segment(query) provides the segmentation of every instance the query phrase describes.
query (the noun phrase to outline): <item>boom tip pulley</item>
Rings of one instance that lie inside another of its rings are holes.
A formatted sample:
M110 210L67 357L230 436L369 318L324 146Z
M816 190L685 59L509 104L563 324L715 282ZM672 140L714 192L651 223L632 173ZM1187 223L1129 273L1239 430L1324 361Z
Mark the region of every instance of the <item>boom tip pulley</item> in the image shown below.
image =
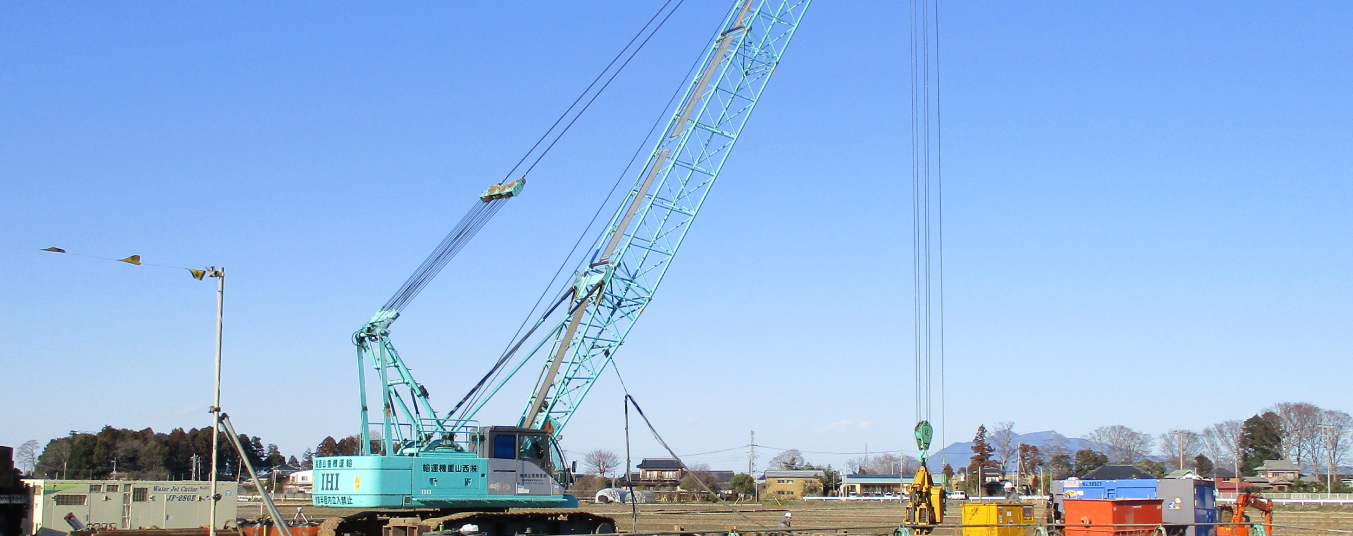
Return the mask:
M500 199L506 199L519 195L523 188L526 182L524 174L521 178L508 183L497 183L490 186L479 196L480 200L486 203Z

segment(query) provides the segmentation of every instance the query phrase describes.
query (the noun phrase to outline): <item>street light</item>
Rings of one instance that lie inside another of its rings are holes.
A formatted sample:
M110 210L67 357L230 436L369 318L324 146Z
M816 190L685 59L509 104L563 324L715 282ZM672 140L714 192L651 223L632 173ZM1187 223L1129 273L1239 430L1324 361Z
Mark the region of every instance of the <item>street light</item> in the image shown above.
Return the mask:
M205 275L217 279L217 313L216 330L214 388L213 402L209 410L212 416L213 424L211 470L210 480L209 523L209 536L216 536L217 532L216 514L217 506L220 496L217 491L218 463L218 450L220 430L220 398L223 314L224 268L210 267L205 270ZM194 277L199 273L194 271Z

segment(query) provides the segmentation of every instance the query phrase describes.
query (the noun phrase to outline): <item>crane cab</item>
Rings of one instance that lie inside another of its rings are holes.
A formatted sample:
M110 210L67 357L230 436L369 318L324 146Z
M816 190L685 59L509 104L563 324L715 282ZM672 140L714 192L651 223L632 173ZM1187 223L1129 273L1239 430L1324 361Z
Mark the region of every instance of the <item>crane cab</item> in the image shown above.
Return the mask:
M515 427L498 426L482 428L474 439L477 453L488 461L488 494L493 495L558 495L572 482L572 476L565 464L560 449L551 435L541 430Z

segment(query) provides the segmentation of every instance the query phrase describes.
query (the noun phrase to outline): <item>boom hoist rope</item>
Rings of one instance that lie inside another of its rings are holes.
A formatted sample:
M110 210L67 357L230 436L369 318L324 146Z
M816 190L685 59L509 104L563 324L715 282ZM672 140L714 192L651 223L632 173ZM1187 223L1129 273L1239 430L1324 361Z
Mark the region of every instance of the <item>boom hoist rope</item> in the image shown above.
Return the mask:
M520 193L525 184L525 175L530 173L617 77L684 0L667 0L508 172L505 179L484 192L460 221L367 324L352 336L358 351L358 373L361 411L361 454L370 454L372 449L364 371L369 361L380 379L383 420L379 452L386 454L403 454L442 447L456 449L454 441L446 441L459 424L449 423L449 416L440 417L430 405L427 388L416 382L389 340L389 327L406 307L427 285L501 209L504 202ZM524 174L516 181L507 181L524 167Z
M937 484L928 466L929 451L934 433L932 424L933 372L939 368L941 428L943 424L943 321L942 270L943 264L941 144L940 140L938 0L910 0L910 13L911 167L913 250L915 416L917 423L914 430L921 466L910 485L903 526L898 529L899 533L928 534L943 521L945 501L944 482Z
M526 363L539 356L545 362L517 426L543 430L558 436L649 303L678 250L800 22L811 0L735 0L714 37L706 43L701 66L686 83L684 97L672 112L635 181L602 233L551 309L568 313L532 339L530 333L510 343L510 348L454 414L459 419L472 419ZM534 322L544 328L549 312Z

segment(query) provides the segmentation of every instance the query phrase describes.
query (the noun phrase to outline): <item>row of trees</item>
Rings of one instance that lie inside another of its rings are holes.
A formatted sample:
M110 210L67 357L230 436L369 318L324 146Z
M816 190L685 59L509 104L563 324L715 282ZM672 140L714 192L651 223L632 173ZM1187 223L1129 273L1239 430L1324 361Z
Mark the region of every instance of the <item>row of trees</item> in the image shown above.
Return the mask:
M150 428L140 430L122 429L107 426L95 433L71 432L68 436L52 439L41 450L36 439L25 442L16 452L16 466L27 475L51 478L89 479L117 478L150 479L205 479L210 478L212 433L209 428L175 429L167 433L159 433ZM241 434L239 438L251 463L258 467L274 467L288 462L275 444L264 444L260 438ZM217 459L222 478L237 478L241 466L240 458L235 449L222 446ZM228 446L229 438L223 432L218 441ZM290 462L299 463L293 456Z
M26 475L50 478L89 479L121 478L159 480L205 480L210 478L211 429L207 428L175 429L167 433L155 432L151 427L140 431L107 426L93 433L71 431L70 435L49 440L44 448L37 440L26 441L15 452L15 466ZM354 455L359 451L360 439L354 435L337 440L331 436L324 439L313 449L306 449L301 457L284 455L276 444L266 443L259 437L240 434L239 439L251 464L257 468L275 468L285 464L300 469L311 469L314 456ZM236 479L241 476L240 458L227 436L221 432L218 458L219 478Z
M1183 468L1210 475L1219 466L1241 476L1254 476L1256 468L1266 460L1289 460L1308 473L1324 474L1327 485L1339 486L1336 480L1339 466L1347 461L1353 441L1353 418L1343 411L1322 409L1309 403L1279 403L1245 420L1228 420L1208 426L1200 432L1184 429L1172 429L1157 436L1120 425L1100 427L1082 437L1084 448L1070 453L1067 438L1057 435L1036 446L1019 442L1012 422L1000 422L989 434L985 426L980 426L974 439L973 456L967 470L970 474L999 475L1004 480L1012 471L1019 482L1029 481L1026 476L1041 473L1053 478L1081 476L1105 464L1132 464L1156 475Z

